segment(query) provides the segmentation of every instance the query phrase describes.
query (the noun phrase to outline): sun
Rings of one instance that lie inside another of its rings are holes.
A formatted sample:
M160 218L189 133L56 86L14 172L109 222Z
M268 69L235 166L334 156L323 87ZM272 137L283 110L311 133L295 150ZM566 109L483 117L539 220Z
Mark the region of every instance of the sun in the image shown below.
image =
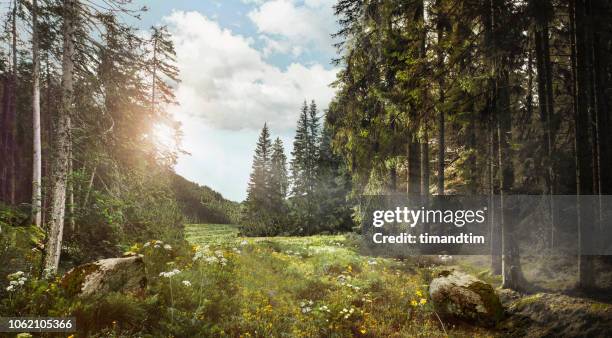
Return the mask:
M178 148L179 144L179 135L176 129L169 125L165 123L157 123L153 125L151 133L151 140L158 149L163 151L174 150Z

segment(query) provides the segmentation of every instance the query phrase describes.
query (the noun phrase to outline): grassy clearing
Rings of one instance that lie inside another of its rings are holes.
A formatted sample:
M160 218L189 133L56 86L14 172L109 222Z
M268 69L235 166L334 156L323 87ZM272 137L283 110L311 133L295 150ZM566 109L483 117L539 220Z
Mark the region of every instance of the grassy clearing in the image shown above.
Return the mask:
M226 286L232 289L232 305L224 308L233 310L219 315L216 319L218 333L240 336L310 337L319 336L335 337L356 336L372 337L393 336L398 337L489 336L493 333L470 327L442 327L435 314L427 296L427 287L431 271L426 268L418 268L414 262L370 257L359 255L349 239L342 235L299 237L239 238L237 227L228 225L211 225L189 225L186 230L187 238L197 252L206 252L205 257L215 257L214 252L225 253L224 257L229 257L229 263L221 268L231 282Z

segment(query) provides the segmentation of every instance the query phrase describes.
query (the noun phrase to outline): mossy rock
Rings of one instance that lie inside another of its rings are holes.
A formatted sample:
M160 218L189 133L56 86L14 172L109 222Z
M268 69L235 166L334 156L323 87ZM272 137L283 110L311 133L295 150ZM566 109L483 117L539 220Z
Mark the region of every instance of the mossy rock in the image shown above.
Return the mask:
M141 257L135 256L130 257L105 259L79 266L74 268L64 275L61 281L61 285L68 294L74 296L91 296L89 295L111 292L118 292L136 294L136 295L143 294L147 283L145 272L145 265Z
M437 278L432 279L429 289L430 295L436 309L441 315L457 319L484 326L495 326L503 319L504 311L498 296L492 286L470 275L457 271L442 271Z

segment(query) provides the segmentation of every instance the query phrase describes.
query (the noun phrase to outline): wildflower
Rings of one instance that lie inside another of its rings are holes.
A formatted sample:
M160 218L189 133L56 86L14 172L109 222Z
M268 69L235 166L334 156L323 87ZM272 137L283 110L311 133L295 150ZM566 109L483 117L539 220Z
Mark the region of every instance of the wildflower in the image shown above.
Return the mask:
M368 264L371 265L376 265L378 264L376 260L372 259L368 261Z
M172 249L171 245L167 244L166 244L162 247L166 250L170 250Z
M416 307L418 304L416 300L411 300L410 305L414 307Z
M11 292L14 290L14 285L8 285L10 286L6 287L6 291Z
M150 246L151 243L150 242L146 242L143 246L143 247L147 247Z
M418 289L415 293L417 297L423 297L423 295L421 291L419 290Z
M192 285L190 281L186 280L183 280L182 283L184 286L190 287Z
M360 331L360 333L364 334L368 331L364 328L362 328L358 331Z
M248 244L249 243L245 240L244 239L241 243L240 241L240 245L243 246Z
M419 304L421 305L425 305L427 302L428 301L424 298L421 298Z
M181 272L179 271L181 270L175 269L168 272L162 272L158 275L161 277L171 278L173 276Z

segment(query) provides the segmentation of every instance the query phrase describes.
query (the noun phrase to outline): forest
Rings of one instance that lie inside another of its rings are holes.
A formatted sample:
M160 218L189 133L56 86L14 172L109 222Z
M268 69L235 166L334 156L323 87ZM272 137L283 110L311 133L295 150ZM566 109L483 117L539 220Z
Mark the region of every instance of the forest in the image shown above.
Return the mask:
M339 71L331 86L335 93L329 105L318 106L319 98L296 98L295 131L290 154L267 120L253 144L250 175L244 202L230 201L213 189L179 176L175 164L188 150L182 148L182 127L169 108L180 104L175 93L181 78L172 31L160 24L144 31L132 25L150 10L126 0L11 0L6 5L0 42L0 317L76 317L76 337L378 337L605 336L612 331L612 272L607 239L612 238L612 221L606 207L612 184L612 124L612 0L334 0L336 58L328 62ZM430 201L453 196L481 196L488 201L492 252L476 256L377 254L363 247L364 201L371 196L393 196ZM507 201L522 195L543 197L545 220L534 246L526 245L528 223L518 223ZM576 241L576 253L561 253L568 240ZM569 204L574 212L570 218L564 209Z

